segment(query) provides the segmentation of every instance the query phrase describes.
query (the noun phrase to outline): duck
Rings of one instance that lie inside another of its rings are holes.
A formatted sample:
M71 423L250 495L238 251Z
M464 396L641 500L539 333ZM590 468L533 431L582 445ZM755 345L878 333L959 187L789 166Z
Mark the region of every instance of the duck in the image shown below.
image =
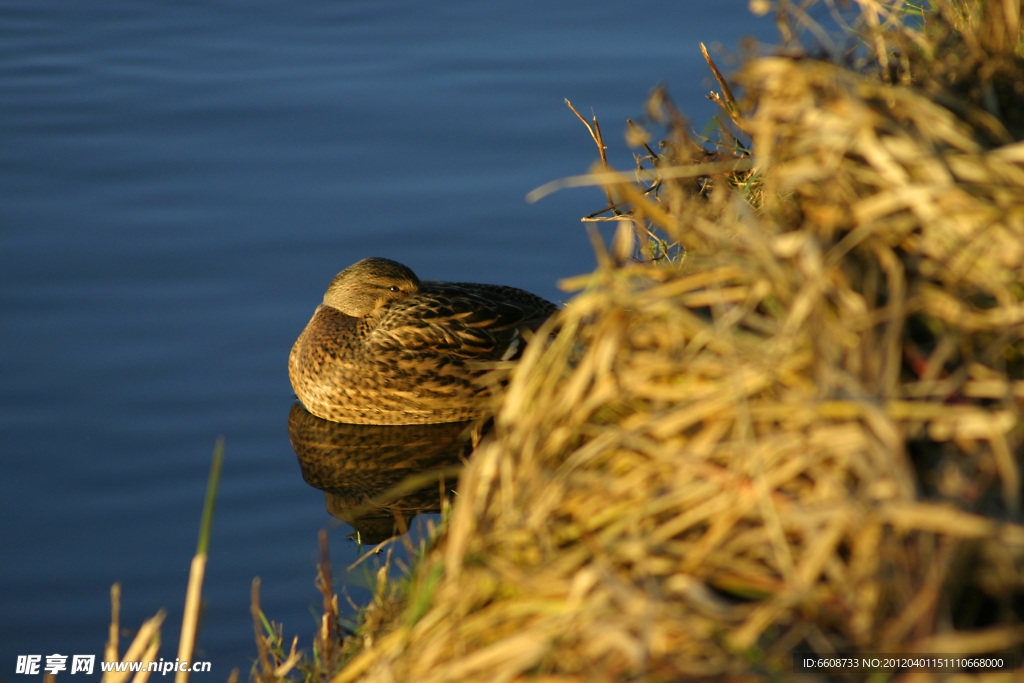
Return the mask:
M389 259L371 256L348 267L333 277L320 304L292 347L289 357L289 377L298 400L312 415L337 423L385 425L432 424L472 420L485 415L489 390L479 379L487 370L479 362L518 359L525 345L526 338L558 310L556 305L529 292L509 286L457 282L421 281L409 267Z

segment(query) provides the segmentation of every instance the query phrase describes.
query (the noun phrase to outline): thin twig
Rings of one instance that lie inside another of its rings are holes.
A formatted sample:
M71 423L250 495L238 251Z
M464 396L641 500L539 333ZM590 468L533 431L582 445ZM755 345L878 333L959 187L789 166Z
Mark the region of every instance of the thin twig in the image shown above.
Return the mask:
M718 69L702 41L700 47L704 57L720 86L722 91L721 96L713 92L707 97L719 105L727 114L736 126L744 133L749 135L749 130L740 113L740 109L725 78Z
M591 136L598 148L602 167L607 170L609 167L606 155L606 149L596 116L593 116L593 124L589 123L575 108L566 97L565 102L570 109L587 128ZM608 210L612 211L615 215L619 215L610 190L604 188L608 204Z

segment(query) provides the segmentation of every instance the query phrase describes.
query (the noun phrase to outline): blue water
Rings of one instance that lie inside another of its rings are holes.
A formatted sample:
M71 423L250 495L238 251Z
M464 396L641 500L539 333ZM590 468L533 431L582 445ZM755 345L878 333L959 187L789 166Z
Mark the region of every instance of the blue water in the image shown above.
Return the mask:
M226 437L226 455L204 593L206 605L197 658L213 661L212 680L225 680L233 666L246 674L255 655L249 611L250 582L261 576L264 611L308 648L315 626L317 530L329 528L339 583L357 601L366 597L361 572L343 573L357 551L325 509L324 494L304 484L288 439L287 421L293 398L285 370L288 351L334 273L364 256L382 255L404 262L425 279L484 281L518 286L559 301L558 279L591 270L594 258L579 218L603 206L597 190L562 191L534 205L524 202L526 192L550 180L584 171L596 157L595 145L562 100L599 115L614 164L631 167L631 151L621 142L625 119L640 117L648 90L663 82L695 124L703 125L715 111L703 95L715 85L700 55L698 41L734 50L743 36L773 37L772 22L748 15L745 0L709 3L591 0L548 2L183 2L0 0L0 445L5 473L0 482L0 679L14 681L17 654L101 654L109 621L109 587L122 582L124 628L134 629L160 608L168 609L161 656L174 658L188 568L195 546L211 453L218 434Z

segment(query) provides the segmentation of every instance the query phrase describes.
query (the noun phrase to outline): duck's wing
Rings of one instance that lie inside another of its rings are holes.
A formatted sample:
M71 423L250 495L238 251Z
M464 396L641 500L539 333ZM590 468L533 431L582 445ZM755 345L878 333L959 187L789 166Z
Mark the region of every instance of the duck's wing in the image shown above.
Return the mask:
M415 296L397 302L385 311L371 337L372 342L386 348L400 347L407 353L443 356L482 360L496 360L516 357L522 351L521 334L524 329L534 330L558 309L554 304L523 290L495 285L433 282L424 282Z

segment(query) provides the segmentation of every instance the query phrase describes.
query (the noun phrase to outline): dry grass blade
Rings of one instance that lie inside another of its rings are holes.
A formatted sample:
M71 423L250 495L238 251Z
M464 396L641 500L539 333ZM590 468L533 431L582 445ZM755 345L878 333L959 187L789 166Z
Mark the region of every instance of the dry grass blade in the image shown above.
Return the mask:
M111 590L112 606L112 617L108 640L105 648L104 661L114 663L122 662L126 664L143 663L142 668L136 672L126 665L120 672L115 669L103 673L103 683L123 683L130 679L135 683L142 683L149 679L148 664L155 662L160 643L160 628L166 615L162 609L158 614L143 623L122 658L118 653L119 647L118 643L120 603L120 585L115 583Z
M179 641L178 658L181 662L192 662L193 655L198 634L202 589L205 573L213 515L224 453L224 440L221 436L217 441L214 449L200 529L197 551L191 563L182 624L181 636ZM190 668L186 667L176 671L175 683L188 683Z
M607 148L604 143L602 134L596 116L593 117L592 122L588 122L575 108L567 98L564 102L586 127L591 137L597 146L599 151L600 159L600 166L601 170L607 170L609 167L607 160L606 153ZM616 212L616 208L613 201L611 193L606 190L606 195L608 202L608 206L607 211Z
M717 68L704 43L700 42L700 46L702 54L722 90L721 95L711 92L708 97L718 104L740 130L749 135L747 128L740 114L741 110L726 79Z

